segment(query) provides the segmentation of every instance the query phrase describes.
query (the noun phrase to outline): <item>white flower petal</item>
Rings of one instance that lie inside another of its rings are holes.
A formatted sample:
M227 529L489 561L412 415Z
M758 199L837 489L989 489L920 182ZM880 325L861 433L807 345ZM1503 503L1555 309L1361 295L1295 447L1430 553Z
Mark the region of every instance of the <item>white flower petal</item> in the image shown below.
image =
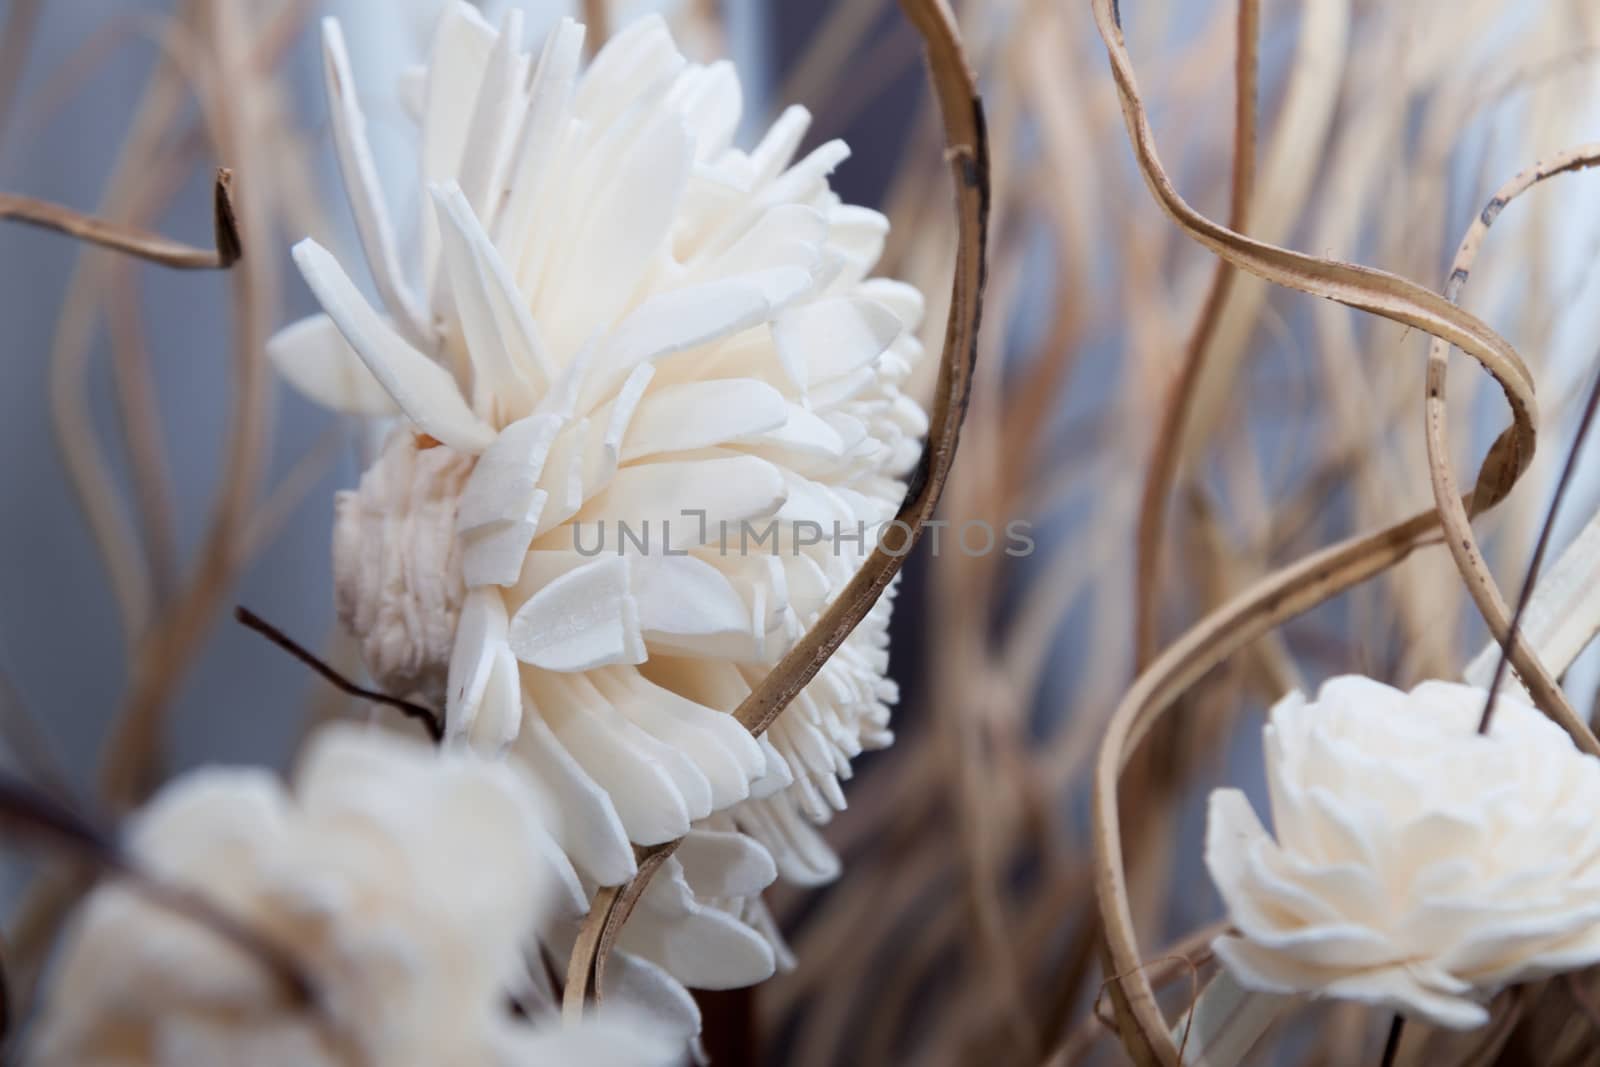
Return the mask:
M796 307L781 315L774 324L773 335L786 370L801 389L834 379L851 377L873 363L898 337L902 329L899 318L874 301L857 299L832 299Z
M721 571L703 559L660 553L637 560L634 568L634 594L638 606L641 629L653 635L688 635L747 634L749 627L747 607Z
M499 207L490 214L494 221L490 232L516 277L521 277L529 229L546 179L555 162L549 149L568 119L581 58L584 28L570 19L563 19L546 41L529 87L529 97L510 168L496 195Z
M448 672L448 709L446 719L447 730L452 735L463 734L472 729L488 685L497 649L505 647L508 619L502 596L492 589L474 589L469 592L462 606Z
M789 105L780 115L750 155L751 162L758 183L763 184L773 179L789 164L810 126L811 117L807 109L798 105Z
M564 850L580 873L598 885L621 885L638 872L629 836L606 789L585 773L578 761L567 751L541 717L526 714L513 749L529 766L535 778L553 797L551 809L560 815L559 835Z
M646 658L637 609L629 587L629 565L624 558L606 558L587 563L554 580L520 606L509 624L508 644L519 660L552 672L581 672L612 663L640 663Z
M589 675L600 695L630 722L688 759L707 784L709 807L704 814L733 805L749 795L750 782L757 772L750 770L747 752L725 724L730 723L740 731L744 729L723 712L705 708L648 682L636 673L623 674L617 671L598 671ZM744 741L755 747L746 731Z
M540 680L538 691L528 693L534 702L534 713L547 721L556 738L604 791L627 833L627 839L644 845L659 844L680 837L688 831L691 815L685 798L673 776L674 769L663 766L655 740L625 721L616 710L603 705L585 705L559 676Z
M421 176L423 189L458 178L477 98L496 42L496 32L470 4L456 2L445 3L434 38L426 75L421 124ZM439 248L438 226L433 211L422 211L422 260L429 272L425 280L431 291Z
M653 12L624 26L604 44L585 73L576 100L576 113L581 119L602 127L611 124L633 100L632 93L668 80L686 65L664 20Z
M442 233L446 275L462 327L473 370L474 405L481 413L500 413L514 418L534 408L534 383L531 377L535 339L522 332L512 312L495 265L498 259L459 186L433 187L431 191Z
M543 279L542 298L548 306L562 312L550 321L549 335L556 350L569 350L599 329L610 326L629 306L649 269L667 252L667 239L688 175L693 148L683 124L673 116L663 115L623 144L610 145L596 198L596 207L581 222L572 243L564 248L560 274ZM593 284L603 277L605 286Z
M624 462L669 452L690 451L756 436L781 432L789 418L789 406L780 392L765 383L751 379L716 379L668 386L650 393L636 411L624 441L621 458Z
M505 1049L510 1064L582 1064L588 1067L672 1067L682 1062L682 1046L634 1012L605 1005L595 1014L576 1021L541 1027L519 1036Z
M520 124L525 103L522 88L526 73L526 61L520 49L523 27L523 12L513 7L507 11L482 76L456 176L470 210L480 217L489 218L498 205L490 200L491 192L496 189L505 158L513 146L509 143L511 132Z
M400 411L393 398L372 374L329 316L319 313L285 327L267 342L266 351L269 361L295 389L316 403L347 414L374 416L396 415Z
M638 365L745 330L768 320L775 310L785 305L809 285L810 275L799 267L781 267L763 272L676 290L650 298L615 328L597 353L595 369L591 372L579 400L580 410L590 410L624 375Z
M784 504L786 489L779 469L754 456L726 455L713 458L642 463L621 469L608 489L586 509L588 514L605 517L616 529L625 525L636 533L645 530L647 522L659 532L663 520L672 521L675 545L680 521L683 525L684 548L699 542L698 531L703 523L706 538L715 544L721 523L727 522L737 532L737 523L771 516Z
M684 876L682 865L676 858L669 858L652 880L641 899L633 921L624 926L617 945L658 963L669 973L690 987L709 989L735 988L761 982L776 972L776 959L766 940L735 917L719 910L705 907L698 903Z
M333 256L309 238L294 246L294 258L309 286L367 367L419 429L456 450L473 454L482 450L493 440L493 431L468 408L450 374L408 344L374 312Z
M686 878L696 895L703 898L733 898L753 896L765 890L777 877L777 868L769 852L744 834L698 830L692 832L683 839L675 855L683 866Z
M428 336L419 302L407 285L401 268L394 229L366 136L366 122L358 101L343 35L337 18L323 18L324 74L336 154L358 233L379 293L402 334L414 345L424 345Z

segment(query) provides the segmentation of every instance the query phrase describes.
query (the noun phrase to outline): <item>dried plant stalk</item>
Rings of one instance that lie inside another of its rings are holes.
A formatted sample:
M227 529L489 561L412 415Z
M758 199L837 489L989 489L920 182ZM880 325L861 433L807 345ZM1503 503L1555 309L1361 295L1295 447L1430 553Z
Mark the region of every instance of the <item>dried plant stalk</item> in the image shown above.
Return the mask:
M944 122L946 155L955 179L959 242L937 388L925 447L891 531L910 531L891 548L879 546L827 610L736 709L734 716L756 736L765 731L867 614L902 565L936 507L954 461L975 364L986 267L986 242L989 206L989 160L982 104L953 17L943 0L902 0L902 10L924 39L928 66ZM588 999L600 999L605 957L650 878L677 845L669 843L640 852L638 875L626 885L599 895L583 925L569 963L563 1011L577 1014Z
M135 648L129 690L104 750L99 776L102 793L113 806L124 811L142 801L159 779L161 745L171 694L220 613L224 597L242 562L238 549L249 530L264 461L263 448L267 427L265 346L278 284L274 264L253 256L229 276L233 289L234 372L229 438L215 509L186 584ZM211 55L218 70L259 71L242 3L229 1L199 6L193 13L212 45ZM222 157L239 160L249 171L267 171L257 127L265 118L235 95L227 92L212 102L211 135ZM238 203L245 230L262 233L270 227L271 209L266 188L251 184Z
M1159 605L1161 550L1169 499L1198 386L1237 272L1225 258L1217 259L1201 309L1187 342L1179 371L1171 383L1145 479L1135 543L1135 664L1141 670L1157 652L1159 638ZM1259 0L1239 0L1235 39L1235 102L1231 192L1227 228L1238 233L1246 232L1255 183L1255 156L1259 55Z
M1426 435L1431 481L1446 533L1446 542L1467 588L1495 637L1502 643L1535 703L1573 734L1575 741L1588 732L1556 681L1521 635L1514 633L1507 606L1493 578L1471 526L1471 515L1481 510L1474 490L1470 510L1459 494L1449 456L1445 387L1450 345L1437 335L1429 348L1427 368ZM1453 301L1459 299L1487 231L1508 203L1547 178L1600 164L1600 145L1584 145L1523 171L1498 190L1462 238L1444 294ZM1483 501L1483 507L1492 506L1494 499Z
M583 11L585 27L585 47L591 56L598 52L610 35L610 23L609 0L583 0Z
M88 243L123 252L173 269L196 270L228 269L241 257L243 251L232 195L232 172L226 168L218 168L213 193L215 246L212 250L202 249L93 216L80 213L57 204L29 197L0 193L0 217L63 233Z

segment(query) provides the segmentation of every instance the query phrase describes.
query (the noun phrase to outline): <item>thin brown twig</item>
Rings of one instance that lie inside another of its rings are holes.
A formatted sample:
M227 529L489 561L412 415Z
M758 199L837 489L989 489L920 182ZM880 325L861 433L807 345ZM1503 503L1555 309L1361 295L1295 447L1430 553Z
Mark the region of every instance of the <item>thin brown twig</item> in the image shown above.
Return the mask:
M136 260L122 258L107 264L104 286L107 328L112 350L112 366L137 515L142 524L142 543L156 603L163 602L176 589L179 578L179 557L174 488L168 463L164 431L150 356L145 340L139 297L141 277ZM205 143L198 127L179 139L133 195L126 219L138 226L159 216L184 186Z
M1380 1062L1380 1067L1394 1067L1398 1053L1405 1024L1405 1017L1399 1013L1395 1013L1389 1026Z
M242 247L232 196L232 171L224 167L217 170L213 193L215 248L210 250L198 248L138 229L79 212L55 203L15 194L0 193L0 218L56 231L99 246L126 253L173 269L190 270L228 269L242 256Z
M582 7L585 25L585 46L590 56L597 54L609 38L611 30L610 21L609 0L583 0Z
M307 666L335 687L350 695L393 708L424 725L434 743L442 742L444 735L444 725L437 713L421 705L355 684L277 628L243 606L235 606L234 616L239 623L261 635Z
M1201 310L1186 343L1182 366L1170 385L1143 488L1135 546L1135 670L1141 670L1153 658L1159 643L1159 608L1161 549L1171 492L1199 383L1238 270L1225 258L1217 258ZM1236 59L1232 180L1227 228L1240 234L1247 231L1251 199L1254 194L1259 31L1260 19L1259 0L1239 0L1235 37Z
M1570 734L1580 749L1600 755L1600 746L1537 655L1513 629L1504 600L1478 544L1470 521L1500 500L1532 458L1535 435L1531 427L1520 433L1516 425L1504 432L1481 469L1477 484L1464 498L1457 485L1449 454L1446 380L1452 340L1435 333L1427 355L1425 401L1425 434L1430 482L1452 559L1473 601L1493 635L1505 644L1508 656L1536 705ZM1507 203L1550 178L1600 165L1600 143L1576 146L1525 170L1500 187L1460 241L1444 296L1456 305L1487 233ZM1513 398L1513 416L1519 424L1527 419ZM1485 363L1498 380L1502 373ZM1532 381L1529 375L1528 396L1531 402ZM1508 400L1517 390L1508 390Z
M42 0L12 0L11 8L0 30L0 145L4 144L11 120L16 90L26 69L26 58L33 40L43 5Z
M346 439L345 428L335 422L322 431L308 449L296 460L291 468L269 491L257 510L239 544L237 564L241 566L254 559L274 541L309 495L311 490L327 475L338 457Z
M1478 734L1488 734L1499 690L1510 664L1512 648L1520 634L1524 617L1532 600L1540 570L1551 540L1562 503L1571 484L1600 405L1600 373L1590 388L1574 439L1566 457L1541 528L1505 638L1500 643L1500 652L1478 727Z
M238 541L248 527L263 469L268 417L265 395L268 384L264 351L279 286L279 274L267 257L255 256L228 276L232 292L233 374L226 454L210 521L188 581L169 608L134 649L129 690L105 746L99 774L102 793L119 809L136 805L159 780L163 734L172 697L185 669L194 660L238 571ZM231 0L212 4L186 3L185 15L203 29L211 68L203 73L197 84L214 85L220 71L251 71L252 38L243 21L244 4ZM243 102L251 93L228 91L203 100L210 135L221 157L239 160L250 172L267 171L258 127L263 115ZM269 189L255 182L239 203L244 230L265 234L270 227Z

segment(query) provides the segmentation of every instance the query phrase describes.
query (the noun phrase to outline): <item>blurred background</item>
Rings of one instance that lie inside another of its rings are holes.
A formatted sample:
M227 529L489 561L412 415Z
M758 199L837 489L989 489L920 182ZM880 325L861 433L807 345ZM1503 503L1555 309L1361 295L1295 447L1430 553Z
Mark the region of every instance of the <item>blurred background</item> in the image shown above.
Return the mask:
M1141 660L1135 574L1156 568L1149 631L1159 647L1254 578L1333 540L1388 523L1430 504L1421 429L1425 336L1246 278L1234 283L1196 387L1157 551L1136 547L1146 470L1214 265L1159 212L1135 169L1087 2L976 0L955 5L986 95L996 168L990 282L978 382L946 518L1032 522L1036 551L1025 559L918 553L897 606L893 665L902 689L895 748L864 761L829 835L845 857L845 878L827 891L772 893L800 964L753 993L708 1001L708 1042L766 1064L1067 1063L1118 1056L1092 1011L1098 985L1084 789L1101 730ZM37 229L0 226L0 309L7 374L0 392L0 683L6 750L21 770L89 799L127 738L153 739L163 773L211 761L284 763L311 721L362 711L229 617L245 604L354 676L358 658L334 622L329 559L332 493L355 482L368 441L273 379L259 352L262 338L312 309L286 250L307 233L340 252L355 245L328 140L315 26L321 14L341 16L396 218L416 217L397 73L422 57L437 0L0 0L0 186L209 245L213 168L234 167L250 256L231 274L178 273L94 252ZM1263 5L1258 174L1248 232L1272 242L1381 267L1438 290L1461 235L1502 181L1541 158L1600 135L1600 9L1588 0L1269 0ZM1287 626L1202 682L1160 768L1128 800L1136 916L1149 946L1178 944L1221 914L1199 861L1205 790L1225 780L1258 792L1260 713L1287 690L1357 670L1398 684L1459 675L1486 635L1448 559L1434 550ZM843 198L885 210L894 226L881 273L915 282L930 298L926 343L937 351L954 242L950 192L914 35L888 0L616 2L612 22L664 9L688 51L740 62L749 139L787 102L813 110L812 142L844 136L855 152L833 179ZM1516 345L1539 381L1544 436L1533 471L1480 527L1502 588L1517 590L1597 352L1600 186L1584 174L1559 179L1506 209L1461 300ZM1210 0L1124 0L1121 13L1165 161L1188 200L1213 218L1229 210L1235 6ZM1507 415L1492 381L1459 358L1450 380L1457 471L1472 471ZM1357 1012L1304 1038L1325 1063L1351 1062L1382 1036ZM1600 464L1590 462L1562 510L1558 548L1600 507ZM32 863L6 867L16 916L47 910L53 891ZM1589 711L1599 672L1591 655L1567 677L1575 704ZM557 0L516 0L541 23L573 11Z

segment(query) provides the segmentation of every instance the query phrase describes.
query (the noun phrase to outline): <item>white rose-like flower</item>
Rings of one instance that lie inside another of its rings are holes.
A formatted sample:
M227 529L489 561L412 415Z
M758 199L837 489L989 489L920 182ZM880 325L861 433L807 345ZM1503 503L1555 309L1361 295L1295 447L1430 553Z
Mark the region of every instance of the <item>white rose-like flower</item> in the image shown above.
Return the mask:
M1211 795L1204 857L1238 934L1216 940L1215 954L1243 987L1261 992L1314 994L1380 1004L1444 1027L1471 1028L1488 1020L1484 1002L1505 986L1600 963L1600 762L1579 752L1562 730L1534 708L1502 692L1487 736L1475 732L1487 697L1483 688L1429 681L1406 693L1366 678L1349 675L1325 682L1314 702L1292 693L1273 708L1265 733L1266 766L1274 833L1269 835L1240 791L1220 788Z
M591 883L616 885L634 874L633 846L673 841L704 820L758 837L786 878L822 881L838 867L812 826L844 805L839 782L860 750L888 743L887 599L759 742L729 714L858 569L900 502L927 420L899 387L923 353L913 333L923 306L915 288L869 276L888 229L883 215L840 203L826 177L848 152L835 141L792 163L808 117L791 108L751 152L731 147L740 112L739 82L730 63L689 64L658 17L624 27L580 76L583 28L567 20L550 33L539 56L524 55L515 11L498 32L466 4L448 5L418 100L421 172L429 191L417 256L402 258L377 182L337 25L325 25L330 109L343 173L382 309L371 307L329 252L303 241L294 256L327 313L288 328L271 345L278 367L305 392L344 411L407 417L339 515L341 616L354 622L377 680L412 687L445 672L448 731L489 749L511 748L558 799L565 848ZM453 504L458 554L400 548L390 534L439 530L439 479L420 491L399 476L432 451L471 467ZM447 661L435 635L453 605L450 575L411 567L422 559L459 560L464 591ZM770 971L778 949L756 936L731 972Z
M286 951L313 985L315 1006L293 1003L263 963L190 918L156 907L116 882L95 890L83 906L53 974L30 1063L79 1067L367 1067L376 1066L542 1067L586 1061L655 1067L679 1062L682 1045L628 1014L562 1027L555 1016L521 1020L511 1010L512 997L529 983L523 953L550 909L582 889L545 828L533 788L509 764L431 749L378 731L334 726L319 733L301 766L292 795L271 773L252 769L208 769L188 774L169 785L136 817L128 849L143 869L172 885L190 890Z

